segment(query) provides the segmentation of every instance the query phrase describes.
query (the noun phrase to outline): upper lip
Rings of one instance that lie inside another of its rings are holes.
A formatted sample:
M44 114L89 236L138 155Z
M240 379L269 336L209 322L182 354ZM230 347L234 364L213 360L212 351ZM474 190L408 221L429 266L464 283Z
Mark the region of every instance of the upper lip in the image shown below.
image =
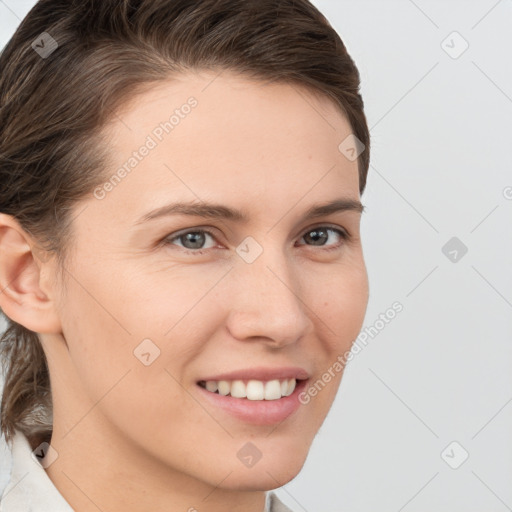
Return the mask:
M294 378L298 380L309 379L309 374L305 369L298 367L277 367L273 368L269 367L253 367L244 369L236 370L226 373L213 375L200 379L200 381L218 381L223 380L227 381L240 380L259 380L263 381L274 380L281 380Z

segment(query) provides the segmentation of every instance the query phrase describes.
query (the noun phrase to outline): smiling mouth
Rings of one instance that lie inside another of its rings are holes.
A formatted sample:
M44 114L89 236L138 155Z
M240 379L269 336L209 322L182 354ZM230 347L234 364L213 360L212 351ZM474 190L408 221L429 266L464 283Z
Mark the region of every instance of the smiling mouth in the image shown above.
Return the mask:
M202 380L197 383L200 387L212 393L235 398L257 401L268 400L277 400L291 395L295 389L297 384L303 381L299 379L291 378L289 379L278 379L266 381L254 380L237 380L229 381L225 380L215 381L211 380L207 381Z

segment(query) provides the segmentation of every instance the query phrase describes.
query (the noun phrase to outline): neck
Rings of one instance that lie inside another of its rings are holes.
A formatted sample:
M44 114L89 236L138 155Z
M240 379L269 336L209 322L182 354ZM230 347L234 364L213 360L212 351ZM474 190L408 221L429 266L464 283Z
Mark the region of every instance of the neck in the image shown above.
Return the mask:
M51 442L59 457L45 470L53 483L72 508L78 512L98 512L98 510L123 510L123 512L139 512L146 509L155 512L181 511L186 512L199 512L205 510L209 512L263 512L265 507L265 491L242 491L223 488L228 483L229 475L219 475L219 480L216 486L199 480L190 475L175 471L156 458L151 457L132 445L128 447L118 435L105 436L103 431L101 438L95 435L99 430L78 428L66 434L55 424Z

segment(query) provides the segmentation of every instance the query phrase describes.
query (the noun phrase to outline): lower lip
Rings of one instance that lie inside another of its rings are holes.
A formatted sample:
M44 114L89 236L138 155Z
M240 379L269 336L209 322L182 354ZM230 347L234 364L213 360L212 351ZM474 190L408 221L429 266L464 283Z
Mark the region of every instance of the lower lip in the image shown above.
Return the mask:
M197 385L203 396L211 403L243 421L257 425L272 425L282 422L297 410L301 404L297 397L307 384L307 380L303 380L298 382L294 391L291 395L275 400L250 400L246 398L235 398L230 396L226 396L211 392Z

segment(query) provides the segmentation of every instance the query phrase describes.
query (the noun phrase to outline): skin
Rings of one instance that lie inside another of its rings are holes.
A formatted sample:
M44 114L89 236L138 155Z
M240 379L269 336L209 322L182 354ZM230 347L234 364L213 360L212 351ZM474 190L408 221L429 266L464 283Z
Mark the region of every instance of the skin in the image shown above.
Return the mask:
M158 124L193 95L199 104L101 201L91 194L75 205L73 246L62 281L58 279L55 258L39 258L34 242L12 217L0 215L0 305L9 317L39 334L50 368L54 409L53 446L59 456L45 471L72 507L80 512L117 510L262 512L265 491L284 485L297 475L304 463L312 441L332 405L341 380L342 371L308 403L278 425L259 426L244 422L206 403L196 383L201 377L254 366L300 366L308 371L314 383L349 348L361 329L368 301L368 282L360 237L360 211L344 211L301 221L301 216L310 206L339 198L360 199L357 166L340 152L337 146L351 133L350 124L330 100L293 85L257 83L225 71L219 76L207 71L190 73L157 85L127 103L104 131L111 149L110 175L124 163ZM180 215L164 217L136 226L136 221L148 211L178 200L212 201L247 212L248 223ZM187 254L186 238L160 245L161 240L200 228L211 230L215 238L205 235L202 254ZM134 356L133 351L147 337L160 348L160 356L147 367ZM264 250L254 262L246 263L235 250L248 235L254 238ZM250 440L263 457L250 469L240 462L236 452ZM347 230L351 238L346 241L335 232L326 230L326 240L315 246L311 239L312 228L325 226Z

